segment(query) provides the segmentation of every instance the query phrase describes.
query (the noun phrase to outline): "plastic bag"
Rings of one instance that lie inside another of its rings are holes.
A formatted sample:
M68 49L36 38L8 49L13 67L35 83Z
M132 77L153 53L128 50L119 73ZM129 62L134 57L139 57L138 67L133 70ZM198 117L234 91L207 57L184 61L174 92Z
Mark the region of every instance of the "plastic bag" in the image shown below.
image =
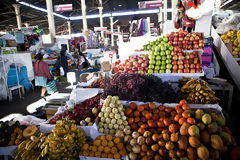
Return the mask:
M14 117L14 121L19 121L21 125L25 125L29 126L34 125L40 125L38 124L42 123L46 121L44 119L40 119L30 115L26 116L19 116L15 118Z

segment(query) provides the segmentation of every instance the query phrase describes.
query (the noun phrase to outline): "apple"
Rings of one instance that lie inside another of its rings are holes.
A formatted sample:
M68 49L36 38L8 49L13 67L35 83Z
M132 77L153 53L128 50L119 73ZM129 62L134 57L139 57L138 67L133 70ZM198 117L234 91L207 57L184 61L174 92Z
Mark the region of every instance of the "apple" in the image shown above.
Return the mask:
M165 73L164 69L162 69L158 72L161 73Z
M177 68L176 70L172 70L172 73L177 73Z
M196 69L196 73L198 73L202 71L200 70L202 69L198 68Z
M190 69L190 73L195 73L195 69Z
M161 61L156 61L156 64L154 65L159 66L161 65Z
M193 32L191 35L192 37L196 37L196 33Z
M166 61L161 61L161 65L165 65L166 63Z
M183 62L185 64L189 64L189 63L188 59L184 59Z
M183 70L179 69L178 72L179 73L183 73Z
M154 70L159 70L161 68L159 66L155 66Z
M182 65L178 65L178 69L182 69L181 70L185 67Z
M178 65L182 65L183 63L183 61L182 60L178 60L177 63Z
M190 69L195 69L195 65L194 64L190 64Z
M171 55L167 55L167 59L172 59L172 56Z
M183 72L185 73L189 73L189 69L188 68L184 68Z
M176 53L177 52L173 51L171 53L172 57L174 55L176 55Z
M183 37L180 37L179 35L178 41L183 41Z
M177 41L173 41L173 45L177 45Z
M148 61L148 58L146 57L143 58L144 61Z
M166 60L166 56L162 56L162 60L165 61Z
M201 64L197 63L199 64L196 64L196 68L199 69L201 69Z
M176 65L177 64L177 60L172 60L172 65Z
M198 40L194 40L193 43L194 44L198 44L200 42Z
M184 60L184 56L180 56L182 55L178 56L179 61L180 60Z
M178 60L178 56L177 55L173 55L172 58L172 60Z
M184 40L182 41L183 45L187 43L187 42L188 41Z
M194 44L193 48L198 49L199 47L199 45L198 44Z
M185 55L185 59L187 60L191 57L189 55Z
M180 45L181 46L183 44L182 41L178 41L178 43L177 43L181 49Z
M194 37L190 37L190 41L194 41Z
M194 64L197 64L199 60L196 56L193 61Z
M188 33L188 31L184 30L183 33L185 35L189 34Z
M165 70L166 68L165 64L164 66L163 64L160 68L161 70Z
M138 63L141 63L139 64L143 63L143 59L141 58L139 58Z
M178 66L176 64L172 66L173 70L177 70L178 68Z
M166 69L165 73L166 72L167 73L171 73L171 70L170 69Z
M193 59L195 56L192 54L190 54L189 58L190 56L190 59Z
M188 41L187 45L192 45L192 42L190 41Z
M128 66L132 67L130 66L133 66L133 62L129 62L128 65Z
M174 37L178 37L179 33L178 35L178 32L174 32Z
M166 64L171 64L171 60L169 59L167 59L166 62Z
M185 65L184 63L184 68L189 68L190 65L187 63Z
M138 67L138 71L142 71L143 69L143 67Z
M159 56L156 56L156 60L161 60L161 56L157 55Z

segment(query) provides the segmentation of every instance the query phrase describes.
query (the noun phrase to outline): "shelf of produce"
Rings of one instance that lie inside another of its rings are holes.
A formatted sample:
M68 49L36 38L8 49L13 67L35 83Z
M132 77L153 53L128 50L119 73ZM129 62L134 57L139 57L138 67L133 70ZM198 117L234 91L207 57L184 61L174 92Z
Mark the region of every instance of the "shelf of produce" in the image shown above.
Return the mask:
M229 51L219 35L218 34L214 28L212 28L212 31L211 36L212 36L214 40L214 44L218 52L218 53L222 59L229 72L231 76L240 91L240 67L236 60L235 59Z

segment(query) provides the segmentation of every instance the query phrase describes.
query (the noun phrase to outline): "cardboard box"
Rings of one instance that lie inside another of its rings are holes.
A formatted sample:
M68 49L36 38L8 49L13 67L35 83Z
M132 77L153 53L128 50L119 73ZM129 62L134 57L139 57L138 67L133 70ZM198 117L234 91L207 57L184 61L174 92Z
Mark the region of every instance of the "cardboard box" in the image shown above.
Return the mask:
M17 45L16 40L12 39L14 40L6 40L6 46L9 47L16 47Z

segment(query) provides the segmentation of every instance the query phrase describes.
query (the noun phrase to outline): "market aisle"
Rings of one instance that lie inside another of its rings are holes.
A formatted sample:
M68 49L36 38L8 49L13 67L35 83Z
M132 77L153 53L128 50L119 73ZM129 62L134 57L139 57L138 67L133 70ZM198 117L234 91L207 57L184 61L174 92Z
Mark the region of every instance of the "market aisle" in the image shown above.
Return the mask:
M28 107L29 106L34 106L34 108L37 108L41 106L44 102L40 97L40 91L41 91L39 87L35 87L35 91L31 90L28 92L26 94L24 98L25 99L20 99L18 95L14 96L14 98L12 102L6 101L0 101L1 110L0 115L0 119L1 119L7 116L12 116L14 117L20 115L27 115L32 113L28 113L33 111L34 110ZM65 88L70 85L66 83L62 83L57 85L59 93L70 93L71 90Z

